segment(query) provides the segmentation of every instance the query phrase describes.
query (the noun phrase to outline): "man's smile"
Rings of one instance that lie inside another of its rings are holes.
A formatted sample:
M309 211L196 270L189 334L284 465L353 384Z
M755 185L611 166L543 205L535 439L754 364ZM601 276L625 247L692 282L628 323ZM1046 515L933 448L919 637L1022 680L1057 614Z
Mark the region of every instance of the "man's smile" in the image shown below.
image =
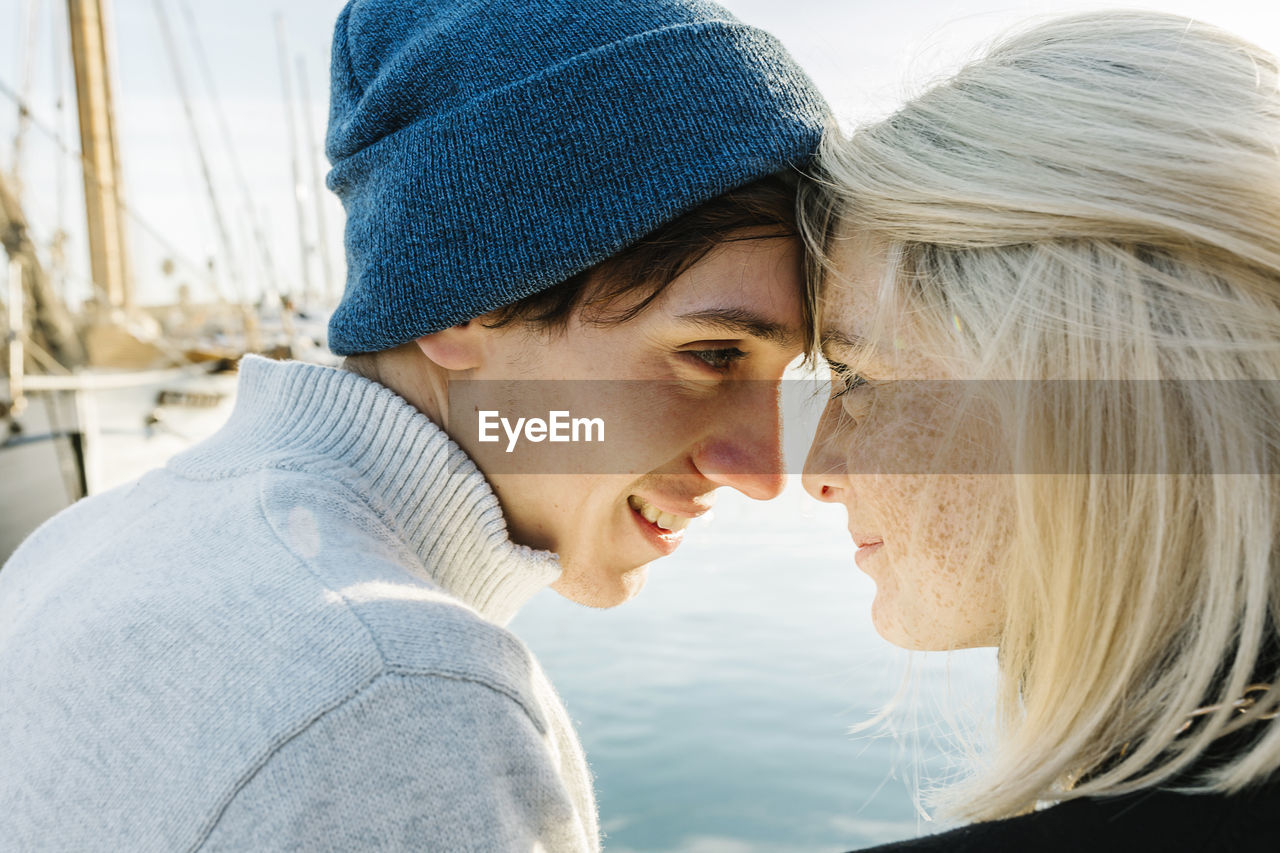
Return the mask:
M686 529L693 519L707 510L703 509L692 514L678 513L664 510L637 495L631 495L628 499L629 506L646 520L665 532L678 532Z

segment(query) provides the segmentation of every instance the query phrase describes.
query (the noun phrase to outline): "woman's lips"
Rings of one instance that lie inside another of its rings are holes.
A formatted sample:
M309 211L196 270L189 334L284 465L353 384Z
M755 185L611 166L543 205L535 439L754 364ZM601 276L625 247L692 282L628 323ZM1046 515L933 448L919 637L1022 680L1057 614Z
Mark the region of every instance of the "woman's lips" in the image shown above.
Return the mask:
M879 550L883 543L882 539L875 537L854 535L853 537L856 549L856 557L863 558Z

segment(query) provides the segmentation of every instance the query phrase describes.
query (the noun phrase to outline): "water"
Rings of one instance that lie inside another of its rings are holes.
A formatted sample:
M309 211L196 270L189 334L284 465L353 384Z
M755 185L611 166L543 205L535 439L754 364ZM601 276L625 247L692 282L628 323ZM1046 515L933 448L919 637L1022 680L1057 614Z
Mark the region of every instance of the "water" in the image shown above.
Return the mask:
M648 585L637 599L611 611L595 611L572 604L548 589L518 614L511 627L535 650L577 724L595 777L607 850L742 853L754 851L846 850L938 830L917 808L917 783L955 773L954 748L944 739L943 708L965 720L989 718L995 656L989 650L911 657L881 640L868 621L875 585L855 568L842 508L815 505L793 483L779 500L761 505L730 492L722 494L712 520L695 525L678 554L652 565ZM849 727L865 721L898 693L910 664L909 690L894 716L896 734L879 728L852 736Z

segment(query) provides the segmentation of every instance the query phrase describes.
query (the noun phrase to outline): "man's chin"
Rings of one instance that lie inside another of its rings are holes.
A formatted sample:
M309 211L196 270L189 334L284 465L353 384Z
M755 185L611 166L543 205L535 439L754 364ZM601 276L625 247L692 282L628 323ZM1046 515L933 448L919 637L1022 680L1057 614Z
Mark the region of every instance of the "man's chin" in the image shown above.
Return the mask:
M576 571L571 567L566 567L560 577L550 587L571 601L590 607L604 609L615 607L624 603L638 594L643 587L647 578L648 568L647 564L614 574L597 571Z

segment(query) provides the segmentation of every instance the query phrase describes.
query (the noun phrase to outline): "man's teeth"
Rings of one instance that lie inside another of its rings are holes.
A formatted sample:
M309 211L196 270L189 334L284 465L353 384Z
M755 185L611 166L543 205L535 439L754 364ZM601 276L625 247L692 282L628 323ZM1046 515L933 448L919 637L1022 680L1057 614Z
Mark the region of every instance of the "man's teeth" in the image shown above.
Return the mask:
M630 506L638 512L647 520L661 528L670 531L678 531L687 528L692 519L687 517L664 512L659 510L633 494L629 499Z

